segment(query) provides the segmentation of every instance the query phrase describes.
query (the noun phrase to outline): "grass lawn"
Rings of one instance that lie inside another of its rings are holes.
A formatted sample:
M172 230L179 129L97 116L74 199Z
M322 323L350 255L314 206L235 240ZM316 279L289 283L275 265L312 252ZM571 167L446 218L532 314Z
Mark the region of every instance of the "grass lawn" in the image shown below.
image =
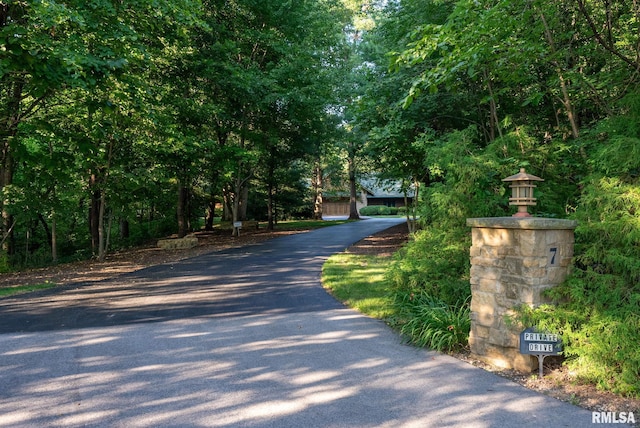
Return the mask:
M394 317L394 307L389 290L389 284L384 277L384 273L391 259L387 257L358 255L342 253L331 256L323 266L322 277L323 286L337 299L362 313L377 319L388 320Z
M5 297L34 291L39 290L52 288L57 286L58 284L51 282L45 282L45 283L30 285L11 287L5 287L7 288L0 287L0 297Z

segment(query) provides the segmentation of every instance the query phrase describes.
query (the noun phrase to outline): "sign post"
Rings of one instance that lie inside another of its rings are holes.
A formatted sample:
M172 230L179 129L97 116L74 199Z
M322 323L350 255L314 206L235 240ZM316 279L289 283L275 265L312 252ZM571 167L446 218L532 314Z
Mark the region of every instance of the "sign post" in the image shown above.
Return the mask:
M546 356L553 356L560 355L562 351L562 339L558 334L552 333L547 333L539 332L535 327L529 327L520 333L520 354L527 354L537 356L539 365L539 375L541 379L543 376L543 361Z
M243 222L241 221L235 221L234 223L233 221L233 226L236 230L236 235L234 236L240 236L240 229L242 228Z

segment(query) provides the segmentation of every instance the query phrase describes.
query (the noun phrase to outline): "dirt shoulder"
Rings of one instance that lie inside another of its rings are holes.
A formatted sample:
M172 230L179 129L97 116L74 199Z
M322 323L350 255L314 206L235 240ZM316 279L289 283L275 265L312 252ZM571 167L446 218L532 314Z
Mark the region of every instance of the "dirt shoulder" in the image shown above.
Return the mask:
M105 261L87 260L7 274L0 274L0 287L7 287L38 284L49 282L59 285L66 285L99 281L115 277L122 274L136 271L150 266L179 261L215 251L257 243L280 236L296 233L304 232L304 230L289 231L268 231L264 229L243 231L239 237L233 237L229 231L200 232L195 234L198 238L198 245L194 248L170 250L161 249L154 245L143 246L111 253L107 256Z
M262 229L243 230L239 237L232 237L230 231L197 232L198 246L187 249L169 250L161 249L154 245L143 246L108 254L105 261L87 260L7 274L0 274L0 287L7 287L38 284L49 282L59 285L100 281L155 265L179 261L208 253L257 243L278 237L308 231L306 230L280 230L270 231ZM408 230L406 224L401 224L364 239L350 247L348 251L360 254L365 254L389 256L408 240Z

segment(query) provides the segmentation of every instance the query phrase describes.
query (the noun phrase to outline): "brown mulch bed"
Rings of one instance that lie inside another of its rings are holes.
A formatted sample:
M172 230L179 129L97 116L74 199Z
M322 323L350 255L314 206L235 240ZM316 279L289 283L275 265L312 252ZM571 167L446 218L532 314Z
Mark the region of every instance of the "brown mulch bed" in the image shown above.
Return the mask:
M391 256L407 242L409 238L408 226L405 222L387 229L374 235L365 238L346 249L348 253L366 255Z
M244 230L239 237L232 237L228 231L208 232L198 233L199 243L195 248L180 250L164 250L150 246L110 254L104 262L89 260L11 274L0 274L0 287L42 283L48 281L61 285L106 279L154 265L178 261L210 252L264 241L277 236L301 232L301 231L271 231L261 230ZM600 391L592 385L582 385L575 381L567 369L556 360L545 364L545 376L541 379L536 374L525 374L510 370L504 370L489 366L472 358L466 353L460 353L453 356L518 383L525 387L568 402L596 411L634 412L636 418L640 419L640 400L621 397L611 393ZM349 247L346 252L356 254L369 255L390 256L409 240L407 224L403 223L366 238Z

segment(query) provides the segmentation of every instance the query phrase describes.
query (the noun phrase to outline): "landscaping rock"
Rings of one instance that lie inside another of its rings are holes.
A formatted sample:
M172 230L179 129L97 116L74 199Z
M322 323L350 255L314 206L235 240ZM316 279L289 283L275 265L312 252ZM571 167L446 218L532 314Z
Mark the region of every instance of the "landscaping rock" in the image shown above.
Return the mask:
M168 250L179 249L187 249L195 247L198 245L198 239L195 235L191 234L186 236L182 238L174 238L162 239L158 240L157 245L159 248Z

